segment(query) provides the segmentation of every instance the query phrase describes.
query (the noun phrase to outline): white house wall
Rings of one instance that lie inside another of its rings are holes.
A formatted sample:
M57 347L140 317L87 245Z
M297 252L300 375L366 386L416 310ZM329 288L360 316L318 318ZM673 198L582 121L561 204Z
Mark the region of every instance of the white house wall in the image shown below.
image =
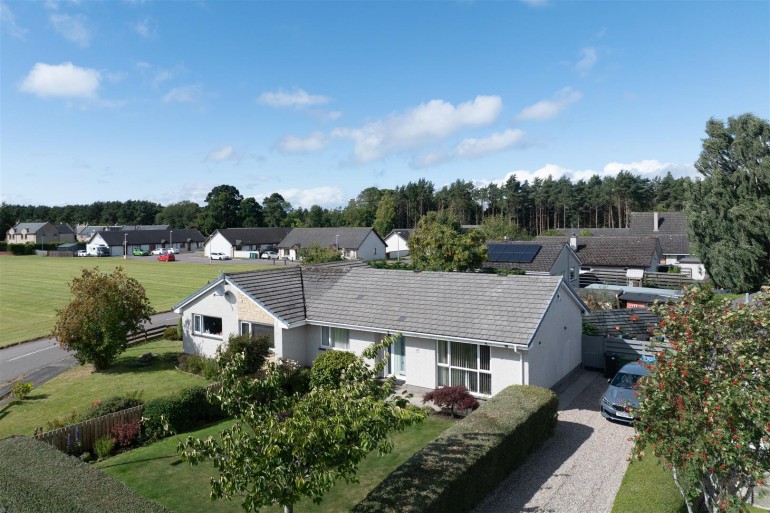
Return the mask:
M565 246L560 253L554 265L550 274L553 275L562 275L565 281L569 283L574 289L577 289L579 285L579 275L580 265L578 260L572 251L569 250L567 246ZM575 268L574 279L570 280L570 268Z
M231 244L221 233L217 232L214 236L210 238L204 247L204 255L208 257L212 253L220 252L232 257L233 248Z
M522 350L518 353L513 349L497 347L492 347L490 351L490 370L492 374L492 394L494 395L510 385L517 385L526 384L522 371Z
M582 320L580 307L564 288L560 287L535 334L526 358L527 368L525 374L526 384L549 388L553 386L581 363L582 358L581 347Z
M230 334L239 334L238 306L236 295L232 291L225 295L225 284L219 284L209 293L186 306L182 314L183 336L183 352L191 354L196 354L208 357L215 357L216 349L227 341ZM210 317L218 317L222 319L222 331L221 336L193 333L193 317L196 313Z
M394 232L391 236L386 239L386 251L390 258L395 258L407 256L409 252L408 242L404 240L401 236Z
M356 254L356 258L366 261L373 260L380 260L385 259L386 246L377 234L372 229L357 250Z

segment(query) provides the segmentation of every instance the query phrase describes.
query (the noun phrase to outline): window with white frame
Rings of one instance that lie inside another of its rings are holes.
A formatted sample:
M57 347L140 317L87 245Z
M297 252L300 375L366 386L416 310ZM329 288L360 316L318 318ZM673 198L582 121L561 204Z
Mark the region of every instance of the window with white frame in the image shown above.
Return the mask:
M274 349L274 328L270 325L246 321L240 321L240 334L242 335L247 334L253 336L258 336L267 335L270 339L270 347Z
M342 349L349 349L349 331L346 329L323 326L321 332L321 345L324 347Z
M470 392L482 395L491 395L490 347L486 346L439 340L437 344L437 386L465 386Z
M217 317L211 317L194 313L193 320L193 333L200 334L212 335L221 337L222 333L222 319Z

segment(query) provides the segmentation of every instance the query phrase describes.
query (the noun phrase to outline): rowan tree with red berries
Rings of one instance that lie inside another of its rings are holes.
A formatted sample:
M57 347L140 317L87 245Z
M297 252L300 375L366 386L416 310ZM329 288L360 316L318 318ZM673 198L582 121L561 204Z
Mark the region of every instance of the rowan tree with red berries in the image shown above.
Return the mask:
M670 347L659 351L654 363L649 365L650 375L638 381L639 406L633 413L637 417L634 456L640 458L650 449L670 470L690 513L694 512L694 505L701 496L709 512L743 511L754 485L762 483L770 469L770 294L760 294L753 303L733 306L728 299L716 300L709 289L695 288L687 291L678 303L654 306L653 310L661 317L659 334Z

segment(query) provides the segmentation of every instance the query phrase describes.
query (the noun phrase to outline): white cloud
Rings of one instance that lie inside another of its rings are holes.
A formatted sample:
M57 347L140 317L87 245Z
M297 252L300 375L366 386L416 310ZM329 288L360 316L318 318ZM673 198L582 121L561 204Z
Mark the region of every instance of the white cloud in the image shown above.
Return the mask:
M216 162L226 160L233 157L235 155L235 151L234 147L230 145L226 145L219 149L213 151L208 154L205 159L207 161L211 161Z
M596 49L592 47L589 47L581 49L581 59L576 63L576 67L578 70L585 71L592 68L598 61L598 54Z
M336 187L327 186L318 188L300 189L295 188L276 191L295 207L300 206L304 208L308 208L316 204L325 207L335 207L340 205L344 202L343 191Z
M0 25L3 31L7 31L12 37L19 39L23 39L28 30L21 27L16 23L16 20L14 14L5 2L0 2Z
M77 67L70 62L66 62L58 65L51 65L38 62L20 84L20 90L43 97L94 98L100 85L101 74L98 70Z
M494 133L487 137L478 139L474 138L465 139L459 143L455 151L456 155L463 157L477 157L491 153L498 152L521 143L526 133L519 129L508 129L507 131Z
M632 172L641 175L649 175L651 176L664 175L669 172L676 176L694 176L696 173L694 166L671 163L665 163L653 159L625 163L617 162L611 162L605 165L602 171L602 175L615 175L623 170Z
M554 94L553 99L540 101L523 109L516 117L519 120L542 120L551 119L555 117L568 106L578 101L582 97L582 93L569 87L565 87Z
M49 19L55 30L61 34L67 40L82 47L87 47L90 43L92 36L92 31L87 25L87 21L84 15L78 15L74 16L63 14L51 14Z
M445 151L435 150L413 158L410 162L411 167L419 169L434 166L444 162L450 159L451 155Z
M281 151L292 153L305 153L318 151L326 147L328 143L328 139L326 135L320 132L315 132L304 138L292 136L287 136L278 141L277 146Z
M266 92L261 94L258 99L258 103L275 107L288 107L301 108L313 105L320 105L330 103L330 98L319 95L312 95L301 89L296 89L292 91L286 91Z
M179 103L191 103L196 102L199 100L202 93L202 85L196 84L171 89L163 98L163 102L170 103L174 102Z
M147 17L131 25L131 28L140 36L148 39L154 37L157 31L157 20Z
M355 141L354 153L357 160L363 163L379 159L396 152L421 146L427 143L439 141L466 127L488 125L497 119L502 107L502 102L499 96L477 96L474 100L456 105L440 100L432 100L400 114L394 114L383 120L370 123L355 129L337 129L331 134L337 137L351 138Z

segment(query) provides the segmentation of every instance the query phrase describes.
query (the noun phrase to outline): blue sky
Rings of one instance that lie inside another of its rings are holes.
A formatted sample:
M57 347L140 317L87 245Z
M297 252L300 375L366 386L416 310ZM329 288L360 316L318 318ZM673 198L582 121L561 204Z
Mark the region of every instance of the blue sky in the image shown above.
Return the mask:
M188 199L200 203L215 185L228 184L259 201L277 190L295 206L341 206L367 186L392 187L425 177L440 187L460 178L482 184L505 180L512 172L521 180L549 176L575 179L627 169L651 178L659 174L693 175L706 120L751 112L770 119L770 2L651 1L401 2L203 2L101 1L22 2L2 0L0 11L0 199L12 203L57 205L135 199L169 203Z

